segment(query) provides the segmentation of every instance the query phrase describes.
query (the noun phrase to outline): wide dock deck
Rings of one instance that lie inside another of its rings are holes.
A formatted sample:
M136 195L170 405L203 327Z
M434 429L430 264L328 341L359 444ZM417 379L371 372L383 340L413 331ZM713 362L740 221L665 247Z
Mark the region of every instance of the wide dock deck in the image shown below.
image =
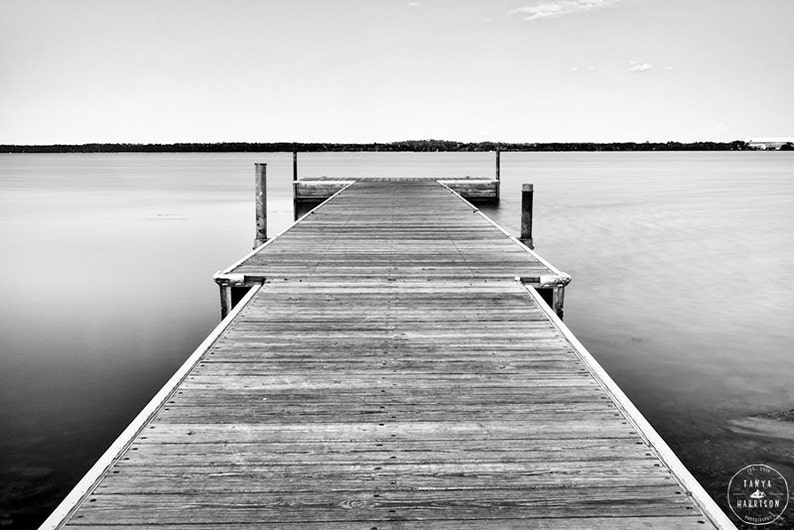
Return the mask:
M347 184L323 205L219 275L226 317L49 518L44 527L251 528L383 529L392 528L732 528L732 524L686 470L664 442L537 292L562 288L570 279L496 226L446 186L430 180L361 180Z

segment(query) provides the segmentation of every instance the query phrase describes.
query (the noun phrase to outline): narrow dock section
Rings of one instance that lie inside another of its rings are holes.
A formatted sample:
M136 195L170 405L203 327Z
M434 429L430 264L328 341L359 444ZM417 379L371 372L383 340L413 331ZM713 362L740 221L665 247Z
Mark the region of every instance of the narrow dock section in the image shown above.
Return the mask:
M306 279L335 282L346 279L414 280L451 279L493 280L517 279L536 288L561 316L564 286L570 282L570 277L521 244L448 186L429 179L359 179L345 184L336 195L306 216L285 234L270 241L218 275L215 279L227 293L222 299L229 310L248 288L264 280L272 281Z
M335 281L345 277L358 279L422 279L445 278L510 279L521 276L529 283L568 281L568 277L516 242L469 203L444 186L427 179L393 179L389 180L360 180L350 184L330 201L314 211L288 232L288 237L280 237L226 271L231 275L244 275L249 282L306 277Z
M246 292L218 327L45 523L45 528L287 528L291 529L658 528L733 528L730 522L533 287L542 277L558 283L568 278L527 250L443 185L430 181L360 182L350 185L283 234L231 267L221 276Z

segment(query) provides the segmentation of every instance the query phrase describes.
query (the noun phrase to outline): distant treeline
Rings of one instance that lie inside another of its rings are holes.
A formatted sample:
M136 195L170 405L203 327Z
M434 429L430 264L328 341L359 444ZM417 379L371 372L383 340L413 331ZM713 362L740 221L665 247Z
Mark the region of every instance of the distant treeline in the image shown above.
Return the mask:
M153 144L135 144L131 143L113 144L92 143L76 145L66 144L44 145L0 145L0 153L109 153L132 152L138 153L173 152L288 152L295 150L301 152L374 151L392 152L397 151L432 152L440 151L459 152L475 152L500 150L505 151L735 151L754 150L746 141L718 142L621 142L603 143L581 142L529 143L482 142L473 143L439 140L411 140L386 143L310 143L296 142L245 143L241 142Z

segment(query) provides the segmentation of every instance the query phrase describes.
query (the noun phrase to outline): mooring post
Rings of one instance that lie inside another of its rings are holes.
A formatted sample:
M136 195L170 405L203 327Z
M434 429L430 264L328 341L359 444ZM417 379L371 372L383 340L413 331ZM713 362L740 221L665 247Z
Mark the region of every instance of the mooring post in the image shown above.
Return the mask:
M298 196L297 183L298 177L297 154L297 149L293 143L292 163L293 161L293 183L292 187L293 199L293 219L296 220L298 219Z
M496 148L495 167L495 189L494 198L495 202L499 202L500 196L500 185L501 187L500 178L500 149Z
M565 286L561 284L556 284L552 289L552 308L557 315L561 320L563 319L564 305L564 298Z
M255 201L256 219L256 233L255 237L254 248L257 248L267 241L267 222L266 199L266 168L267 164L263 163L255 163L256 177Z
M233 307L232 296L232 290L230 285L226 284L219 284L221 307L221 318L222 320L226 317Z
M532 234L533 201L534 189L533 184L522 184L522 191L521 224L521 231L520 240L531 249L534 249Z

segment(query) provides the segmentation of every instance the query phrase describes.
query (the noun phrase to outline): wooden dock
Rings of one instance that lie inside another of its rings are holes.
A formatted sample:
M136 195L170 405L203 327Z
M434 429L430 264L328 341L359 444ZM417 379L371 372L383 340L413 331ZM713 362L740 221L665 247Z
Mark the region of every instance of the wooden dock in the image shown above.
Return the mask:
M563 287L570 279L493 223L449 187L432 180L361 180L345 182L327 202L217 276L226 317L55 511L42 528L288 528L292 529L493 528L734 528L731 523L612 380L560 320Z

